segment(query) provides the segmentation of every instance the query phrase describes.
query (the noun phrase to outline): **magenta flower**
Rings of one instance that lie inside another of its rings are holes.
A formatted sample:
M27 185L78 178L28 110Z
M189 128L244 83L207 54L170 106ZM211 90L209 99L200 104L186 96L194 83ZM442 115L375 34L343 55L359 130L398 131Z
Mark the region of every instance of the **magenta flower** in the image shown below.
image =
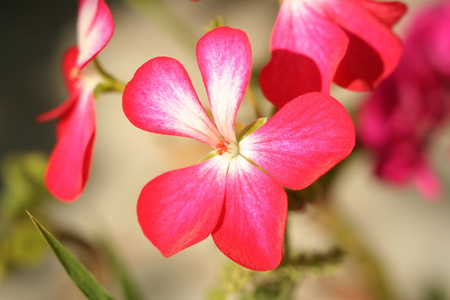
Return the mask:
M165 57L154 58L141 66L126 87L123 96L123 107L125 115L135 126L150 132L194 138L214 148L208 159L194 166L165 173L149 182L142 190L137 205L138 219L144 233L151 242L167 257L203 240L211 234L216 245L226 256L245 267L257 270L268 270L276 267L280 262L282 255L282 244L287 212L287 196L282 186L292 189L301 189L309 185L350 153L354 145L354 127L348 114L338 101L323 93L312 93L294 99L258 129L245 137L236 136L234 126L235 118L250 78L251 66L251 51L248 38L244 32L226 27L219 27L201 38L197 46L197 60L206 89L215 125L210 119L200 103L187 73L177 60Z
M332 82L351 90L358 91L365 91L370 90L391 73L397 64L401 54L402 48L400 43L390 28L404 14L406 7L398 2L380 2L369 0L283 0L271 37L271 58L269 62L261 71L259 81L264 94L276 107L281 107L296 96L309 92L318 91L329 93Z
M429 164L426 152L433 134L450 116L450 92L449 88L450 78L450 42L448 34L450 30L450 2L445 2L424 11L415 18L405 40L405 51L396 71L381 84L362 106L359 115L359 136L364 146L370 149L376 157L376 175L398 185L403 185L409 182L413 182L427 199L433 200L441 193L441 187L438 179Z
M56 131L57 135L57 143L50 157L46 174L46 184L50 192L57 198L63 201L73 201L81 194L89 175L95 132L94 90L101 81L100 77L89 64L106 45L112 36L114 28L111 12L103 0L80 0L78 9L77 28L77 35L78 47L72 47L65 54L62 61L62 69L69 95L68 99L60 106L38 117L39 122L46 121L54 118L58 118Z

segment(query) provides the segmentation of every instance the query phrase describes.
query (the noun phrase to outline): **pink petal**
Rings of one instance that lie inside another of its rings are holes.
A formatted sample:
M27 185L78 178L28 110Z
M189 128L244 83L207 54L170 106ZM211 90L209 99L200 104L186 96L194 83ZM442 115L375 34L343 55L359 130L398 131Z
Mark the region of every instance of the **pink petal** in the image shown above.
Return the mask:
M114 22L110 11L104 0L80 0L79 4L77 24L77 40L80 51L76 64L78 68L82 68L100 52L106 45L112 37L114 29Z
M71 107L78 97L77 92L72 92L75 90L77 83L80 79L78 75L79 74L79 70L75 65L76 60L78 55L78 51L77 47L70 47L65 53L62 60L62 68L63 76L65 80L67 90L68 90L70 95L68 99L61 104L55 108L49 111L38 116L37 119L38 122L45 122L52 119L59 117Z
M402 16L403 16L407 9L406 5L400 2L381 2L370 0L360 0L359 3L362 7L368 11L382 22L387 26L390 27L397 23Z
M50 157L46 175L46 183L49 190L55 197L63 201L73 201L80 195L85 185L89 175L95 131L95 114L92 90L81 86L74 96L76 99L70 109L65 111L60 117L57 126L57 143Z
M47 112L41 114L36 117L36 121L39 122L46 122L53 119L57 118L61 116L66 112L71 109L71 108L77 100L77 95L73 92L63 103Z
M149 61L139 68L132 79L127 85L123 94L123 110L128 119L136 126L144 130L156 133L189 137L202 141L214 148L221 136L200 103L187 73L183 66L175 59L164 57L158 57Z
M419 14L412 20L405 42L405 52L411 53L413 61L419 60L426 64L423 68L428 68L435 72L441 72L444 78L450 78L450 55L448 55L450 47L450 41L447 34L450 32L450 1L441 1L437 3L421 10Z
M248 162L242 156L237 156L230 164L227 177L226 199L224 205L224 210L219 221L218 226L212 234L214 241L219 249L232 260L247 268L260 271L270 270L278 266L282 257L282 248L287 212L287 197L285 191L277 182Z
M350 154L355 144L355 133L353 123L344 107L335 99L323 93L309 93L290 101L261 127L240 142L240 153L261 167L282 185L292 189L301 189L306 187Z
M75 46L72 46L64 53L62 61L62 72L64 80L67 90L71 93L76 87L77 82L80 80L80 70L78 66L77 68L76 61L79 53L79 49Z
M137 208L138 220L145 235L161 252L166 257L173 255L184 249L205 239L212 231L216 225L222 208L225 193L227 162L217 156L198 165L165 173L149 182L142 191L139 198Z
M412 175L412 179L422 194L427 200L427 201L432 202L436 200L442 193L442 187L439 180L436 175L430 167L425 161L422 161L417 163L415 174Z
M344 32L332 22L320 15L304 1L298 0L296 1L283 1L271 37L271 58L269 62L261 71L259 79L263 93L275 106L281 107L289 101L298 96L308 92L321 91L329 93L335 72L347 49L348 38Z
M340 0L332 5L328 5L324 8L331 19L345 30L350 39L347 51L345 56L341 62L334 78L334 82L348 89L356 91L363 91L372 90L378 83L389 75L394 70L398 63L402 52L402 46L399 40L392 32L390 28L394 20L397 21L407 8L404 5L400 4L369 5L367 1L362 1L363 5L358 1L348 1ZM388 9L392 9L389 14L383 17L382 16Z
M219 131L223 136L231 141L235 140L234 124L236 115L245 93L250 78L251 68L251 50L249 41L247 36L243 31L226 27L220 27L209 32L200 39L197 46L197 57L198 63L206 88L213 116Z

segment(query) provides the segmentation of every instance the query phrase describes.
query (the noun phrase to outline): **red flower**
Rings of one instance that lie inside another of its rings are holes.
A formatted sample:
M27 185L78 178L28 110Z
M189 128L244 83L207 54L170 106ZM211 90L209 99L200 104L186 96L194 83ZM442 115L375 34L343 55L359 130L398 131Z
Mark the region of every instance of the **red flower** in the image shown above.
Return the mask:
M262 70L260 74L260 84L264 94L276 107L281 107L296 96L309 92L318 91L329 93L332 82L354 91L363 91L370 90L391 73L397 64L402 50L401 44L389 28L404 14L406 7L398 2L380 2L369 0L283 0L271 37L271 58L269 62Z
M93 145L95 136L95 116L93 91L101 81L98 75L92 70L89 64L106 45L112 36L114 28L111 12L103 0L80 0L78 9L77 28L77 35L78 47L72 47L65 54L62 61L62 69L69 97L62 105L37 117L40 122L58 118L56 131L57 137L57 143L50 157L46 174L46 184L50 192L57 198L63 201L73 201L81 194L89 175Z
M154 58L141 66L126 87L123 96L123 107L125 115L136 126L150 132L194 138L210 146L214 149L207 160L197 165L165 173L149 182L142 190L137 205L138 219L144 233L155 246L167 257L203 240L211 234L217 246L226 256L245 267L257 270L269 270L280 264L287 211L287 196L282 186L294 189L305 188L349 154L354 146L354 126L344 107L333 98L323 93L312 93L294 99L263 125L248 135L236 136L234 126L236 115L250 78L251 66L251 52L248 38L244 32L226 27L218 27L201 38L197 46L197 60L207 92L215 125L209 118L199 101L188 75L182 65L174 59L165 57Z
M377 175L395 184L402 185L409 181L413 182L427 199L433 199L439 195L441 189L439 181L429 165L426 153L432 135L450 116L450 42L448 33L450 29L450 2L444 2L436 6L424 11L415 18L405 40L405 51L396 71L381 84L362 106L359 116L359 135L363 145L370 149L376 156L377 164L376 171Z

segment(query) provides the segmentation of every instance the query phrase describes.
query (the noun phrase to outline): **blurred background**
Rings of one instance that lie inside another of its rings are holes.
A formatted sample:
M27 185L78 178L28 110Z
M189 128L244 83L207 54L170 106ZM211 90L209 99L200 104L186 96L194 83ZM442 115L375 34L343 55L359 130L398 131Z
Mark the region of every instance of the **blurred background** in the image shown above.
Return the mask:
M41 177L45 169L45 162L55 143L54 131L55 121L39 124L35 120L36 116L58 105L67 98L60 71L60 62L65 49L74 44L77 1L3 1L0 5L2 37L0 79L0 160L2 165L1 198L2 219L0 231L0 299L83 299L26 215L26 208L60 238L113 293L115 288L105 268L107 261L97 257L105 247L115 252L146 299L213 299L223 285L230 268L237 268L215 246L210 238L170 258L164 258L142 233L136 218L136 202L142 188L148 181L164 172L195 164L209 149L197 141L183 138L155 135L136 128L123 116L120 93L101 94L96 102L97 132L90 178L81 197L73 203L61 203L45 192ZM374 265L396 300L450 299L450 175L449 166L450 132L448 126L437 133L431 144L432 164L444 187L444 193L434 203L427 202L413 186L396 187L377 179L373 174L373 159L366 151L356 151L339 166L339 171L328 191L332 198L333 218L319 207L312 205L289 215L290 239L295 248L306 253L322 252L332 247L343 233L348 244L356 243ZM116 25L114 36L98 58L107 71L124 82L128 82L138 67L151 58L158 56L168 56L178 59L186 68L202 101L208 102L195 59L195 45L213 19L222 16L227 25L244 30L252 43L254 72L258 71L269 59L269 38L279 7L278 1L269 0L246 0L162 1L108 0ZM351 257L326 272L311 271L301 275L292 295L293 299L381 299L370 293L370 275L366 282L360 274L366 272ZM336 87L332 94L351 111L355 111L367 95L345 91ZM430 1L408 0L409 11L394 30L401 36L413 15ZM245 124L254 120L250 105L244 101L237 120ZM259 90L255 91L266 116L270 110ZM339 227L329 219L338 218Z

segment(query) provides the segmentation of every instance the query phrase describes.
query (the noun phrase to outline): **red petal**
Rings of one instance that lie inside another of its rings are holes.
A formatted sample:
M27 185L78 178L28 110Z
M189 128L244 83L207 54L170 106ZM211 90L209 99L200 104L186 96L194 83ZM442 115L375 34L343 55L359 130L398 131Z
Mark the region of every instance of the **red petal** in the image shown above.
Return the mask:
M344 56L347 49L348 38L344 32L333 23L320 15L304 1L283 1L271 37L271 60L262 70L259 78L261 87L264 94L275 106L281 107L294 98L304 93L318 91L329 92L333 78L339 63Z
M350 154L355 144L355 130L351 119L344 107L335 99L323 93L309 93L292 100L281 109L261 127L240 142L240 153L261 167L284 186L293 189L301 189L306 187Z
M400 2L380 2L369 0L362 0L358 3L377 18L387 26L390 27L399 21L399 20L405 13L407 9L406 5Z
M416 167L415 174L412 174L412 179L424 197L430 202L436 201L438 197L442 195L442 187L440 181L434 172L426 161L419 161Z
M287 210L287 196L281 185L249 163L242 156L237 156L230 164L227 176L226 198L222 214L217 227L212 235L217 246L224 254L237 263L247 268L260 271L270 270L278 266L282 257L282 247L286 222Z
M123 109L126 116L135 126L144 130L156 133L189 137L202 141L214 148L221 136L200 103L187 73L183 66L175 59L164 57L158 57L149 61L139 68L132 79L127 85L123 94Z
M85 185L89 175L95 131L95 115L92 91L88 88L81 88L74 97L76 98L72 107L61 115L57 125L57 143L50 157L46 175L46 184L51 193L57 198L63 201L73 201L80 195Z
M235 141L235 137L234 124L236 115L245 93L251 74L251 52L250 43L247 36L243 31L226 27L219 27L205 34L199 41L197 47L197 57L198 63L208 95L212 113L219 131L223 136L231 141Z
M73 94L71 94L68 99L58 106L48 111L37 116L36 119L37 122L46 122L53 119L57 118L63 115L66 111L71 110L72 105L73 106L77 99L77 95Z
M77 83L80 79L79 74L80 76L80 69L76 66L76 62L79 52L76 46L71 47L64 53L62 61L62 72L67 90L68 90L70 95L76 87Z
M398 63L402 52L402 46L399 40L392 32L390 28L394 19L396 22L405 11L405 7L401 5L368 5L368 1L340 1L332 5L325 6L330 18L345 30L350 39L347 52L339 66L334 80L337 84L354 91L363 91L372 90L378 83L389 75L394 70ZM382 16L391 7L390 15Z
M143 189L139 198L137 208L138 220L146 237L159 249L164 256L169 257L184 249L205 239L212 231L216 225L221 211L224 198L227 164L219 157L215 157L201 164L165 173L149 182Z
M263 92L268 99L278 107L282 107L287 102L297 96L307 92L318 91L329 92L332 81L346 88L357 91L370 90L394 70L401 55L402 48L400 43L390 28L401 16L405 11L405 5L396 2L382 3L366 0L353 1L341 0L309 1L293 0L283 2L272 34L271 47L272 56L270 62L262 70L260 76L260 82Z
M38 116L37 119L38 122L45 122L52 119L56 118L60 116L70 109L78 97L79 92L74 92L75 89L80 79L78 75L79 69L75 66L75 62L78 55L78 49L75 47L70 47L65 53L62 60L62 70L63 76L65 80L66 87L70 95L68 99L58 106L49 111Z
M81 69L103 49L112 37L114 29L114 22L110 11L104 0L80 0L79 4L77 24L77 34L78 46L80 50L76 65Z

